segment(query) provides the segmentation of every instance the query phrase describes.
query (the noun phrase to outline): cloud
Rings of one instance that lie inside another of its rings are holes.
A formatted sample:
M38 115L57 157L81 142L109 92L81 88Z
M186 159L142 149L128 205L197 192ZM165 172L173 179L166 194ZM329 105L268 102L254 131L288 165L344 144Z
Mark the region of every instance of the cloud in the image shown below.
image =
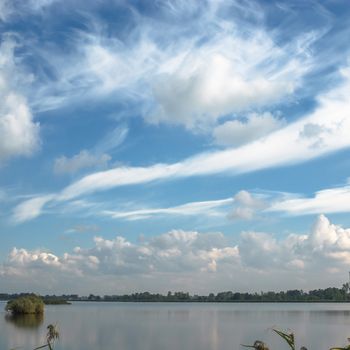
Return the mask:
M274 116L270 113L267 112L259 115L255 113L249 115L244 121L236 120L228 121L216 127L213 131L213 135L215 142L219 145L236 147L248 143L265 136L285 125L285 121L282 119Z
M104 136L91 150L83 150L71 157L61 156L55 159L54 164L54 173L59 175L66 174L74 174L84 169L95 168L107 168L109 163L112 158L107 152L114 152L125 140L128 134L128 127L122 125L115 128Z
M316 192L314 196L310 198L305 197L293 198L275 202L266 210L270 212L281 212L290 215L307 215L320 213L320 212L329 214L332 213L341 213L350 212L350 185L326 189Z
M237 220L251 220L256 219L268 213L284 213L292 216L313 215L321 212L325 214L350 212L350 185L320 190L312 198L304 197L297 193L291 193L271 191L258 191L250 192L243 190L238 192L231 198L219 199L207 201L191 202L172 207L160 208L147 208L128 210L103 210L100 214L109 216L114 219L137 220L173 215L192 216L190 215L226 216L230 219Z
M39 14L43 13L46 10L53 4L61 0L32 0L22 1L4 0L0 0L0 21L10 23L11 20L17 17L23 17L28 15Z
M219 209L224 207L233 202L234 199L228 198L226 199L207 201L192 202L172 207L162 208L154 208L140 209L128 211L103 211L102 214L107 215L115 219L138 220L146 219L152 217L158 217L166 215L185 216L201 215L212 216L223 216L226 214Z
M65 233L80 233L93 232L97 232L101 230L100 226L94 225L78 224L80 225L76 225L66 230L65 229Z
M350 229L346 229L331 223L328 218L323 215L319 215L308 235L299 235L291 234L282 240L278 240L269 234L252 232L247 232L242 234L242 241L239 245L239 249L243 264L254 266L259 269L268 268L277 268L283 266L290 268L298 268L307 270L311 276L312 271L328 268L339 269L345 268L350 263Z
M30 80L30 75L29 77L18 69L14 55L14 51L16 46L15 42L4 35L0 48L0 98L1 102L0 109L0 162L11 157L20 156L28 156L38 149L39 145L39 124L34 122L32 114L25 97L21 93L17 91L18 87Z
M122 186L143 184L159 180L167 180L179 178L186 178L196 176L206 176L218 174L228 174L232 175L246 173L273 167L302 163L349 147L350 141L347 131L350 127L350 103L348 97L348 93L350 89L350 69L342 70L342 81L339 86L318 97L318 104L314 111L302 118L274 132L263 138L237 148L199 154L176 163L168 164L155 164L148 167L118 167L105 171L97 172L86 176L66 187L52 199L56 201L66 201L81 196ZM322 143L316 148L314 138L300 137L306 125L311 124L321 125L323 131L317 136L322 139Z
M108 154L93 154L86 150L83 150L70 158L63 156L55 159L54 166L54 172L57 174L73 174L78 172L83 169L99 167L106 167L111 158Z
M29 10L35 12L45 10L43 9L47 8L55 3L59 2L61 0L29 0L28 9Z
M235 114L277 104L293 95L314 64L309 48L322 35L316 31L298 36L285 44L277 43L274 33L268 32L262 24L261 18L263 10L247 5L244 10L234 3L229 6L223 2L209 2L200 7L192 0L189 5L166 6L162 3L155 5L164 18L157 16L150 18L128 4L127 12L133 25L123 36L113 36L105 21L100 21L97 16L86 16L84 25L90 28L89 32L75 30L71 35L71 44L63 57L62 50L50 46L50 53L43 47L37 49L36 53L55 73L45 77L33 96L33 106L41 111L59 108L68 104L82 103L87 100L116 99L139 105L139 113L148 122L180 125L195 132L210 131L221 117L229 115L232 120ZM258 20L255 26L247 19L244 34L240 29L242 11ZM230 10L230 20L222 14ZM174 15L179 25L171 24ZM192 14L196 20L185 21ZM184 20L186 25L181 25Z
M14 266L38 266L36 267L43 266L49 266L60 267L61 265L58 257L51 253L38 250L30 252L24 249L13 248L9 255L9 262Z
M124 125L120 125L115 128L111 131L106 134L98 143L94 148L94 153L99 154L103 154L108 152L112 152L122 144L126 139L128 135L129 131L128 127Z
M308 234L290 234L286 236L278 236L262 232L242 232L236 244L231 242L221 233L201 233L194 231L175 230L156 236L143 236L136 242L132 242L121 236L111 239L96 236L90 249L77 247L71 252L60 255L42 249L32 250L14 248L6 259L0 266L0 273L3 279L19 282L29 277L34 286L37 275L49 279L53 272L56 277L52 288L54 289L69 282L78 290L81 282L88 280L91 285L100 286L94 290L104 294L107 290L115 291L115 281L125 281L130 288L125 292L135 291L138 281L142 278L142 289L159 290L170 290L179 285L184 289L184 280L189 290L198 292L200 288L206 292L213 291L212 285L208 285L208 281L216 281L215 287L234 285L236 290L246 289L244 280L249 276L249 290L286 286L288 288L316 287L310 283L324 286L324 274L320 271L333 271L329 278L340 281L342 271L346 271L350 260L350 229L333 224L323 215L319 215ZM41 290L47 290L41 284ZM102 284L98 282L107 281Z
M28 200L24 201L17 206L15 208L13 212L12 219L14 222L19 223L26 221L31 220L37 217L42 214L42 211L45 204L51 201L55 197L52 195L43 195L41 196L35 197Z
M121 167L89 175L65 188L59 197L61 199L68 199L88 193L104 190L119 186L140 184L163 179L171 179L185 177L212 175L221 173L238 174L279 166L301 163L350 146L350 142L346 131L350 126L350 104L347 95L350 88L350 71L346 69L343 73L343 81L340 86L319 97L319 104L313 112L303 118L276 131L264 138L250 143L239 148L200 154L177 163L169 164L156 164L149 167ZM307 138L300 139L299 135L306 125L311 123L322 125L325 131L320 135L324 139L321 147L314 147L314 140Z
M108 240L101 237L94 237L94 247L86 249L76 247L72 253L66 253L61 257L49 252L37 250L33 251L14 248L9 255L7 262L2 267L2 271L10 271L19 274L25 274L27 269L32 270L43 270L47 268L70 272L82 276L87 273L114 275L144 275L157 273L203 272L214 272L219 268L218 264L224 264L237 261L239 252L235 246L230 247L224 246L225 238L221 233L202 234L192 231L173 230L167 233L136 244L128 241L124 238L119 236L112 240Z
M11 12L8 0L1 0L0 3L0 21L5 21L10 13Z
M230 219L252 220L256 216L257 212L261 211L269 205L258 195L252 194L245 190L241 190L233 197L234 203L234 208L232 212L228 215Z
M290 67L288 62L283 66L276 68L281 71L271 72L270 68L265 68L267 72L259 71L257 67L264 64L265 59L280 60L280 50L274 48L270 38L264 35L260 38L250 38L246 40L237 38L231 40L225 39L218 43L218 47L193 53L182 63L177 72L166 74L154 87L154 94L159 106L158 110L151 116L151 122L157 123L161 122L184 125L188 129L200 130L216 123L219 118L226 115L254 109L279 102L284 97L293 93L299 78L303 73L305 67L295 65ZM219 53L224 47L227 52L237 53L237 57L229 57ZM248 51L256 51L256 57L249 56ZM244 56L248 61L242 61ZM256 61L258 56L261 61Z

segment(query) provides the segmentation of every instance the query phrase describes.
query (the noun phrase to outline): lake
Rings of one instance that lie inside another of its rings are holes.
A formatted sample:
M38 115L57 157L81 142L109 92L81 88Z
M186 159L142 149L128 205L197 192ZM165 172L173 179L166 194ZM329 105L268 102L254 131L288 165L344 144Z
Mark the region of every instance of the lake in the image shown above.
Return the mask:
M316 304L294 303L246 303L242 304L232 303L130 303L76 302L71 305L46 306L44 318L14 319L8 318L3 310L6 303L0 302L0 350L7 350L17 347L24 349L31 349L44 343L47 325L53 323L58 325L62 337L54 349L77 350L198 350L227 350L242 349L241 343L251 344L257 339L265 341L269 344L271 349L289 349L270 329L274 326L295 331L297 347L304 345L310 350L328 349L332 346L346 345L350 332L350 304L322 303Z

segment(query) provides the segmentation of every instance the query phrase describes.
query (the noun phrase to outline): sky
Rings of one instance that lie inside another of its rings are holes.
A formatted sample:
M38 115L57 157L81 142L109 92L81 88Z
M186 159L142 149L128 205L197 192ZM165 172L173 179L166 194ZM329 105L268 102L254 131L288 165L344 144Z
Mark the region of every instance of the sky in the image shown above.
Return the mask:
M120 294L143 291L157 292L180 291L203 294L228 290L257 292L272 290L301 289L306 290L341 285L347 281L350 267L350 5L348 0L299 1L191 0L65 0L0 0L0 292L11 292Z

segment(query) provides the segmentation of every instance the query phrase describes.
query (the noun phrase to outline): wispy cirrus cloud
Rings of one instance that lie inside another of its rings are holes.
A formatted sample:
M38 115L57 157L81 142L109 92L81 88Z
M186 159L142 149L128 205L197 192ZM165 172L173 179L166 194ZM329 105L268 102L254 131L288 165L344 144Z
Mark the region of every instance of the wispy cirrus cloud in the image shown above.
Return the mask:
M321 213L329 214L334 213L343 213L350 212L350 185L345 185L347 186L324 189L317 192L311 197L300 196L296 198L292 198L274 203L267 211L272 212L280 212L289 215L294 215L298 216L303 215L307 215Z
M150 208L126 211L103 211L102 214L110 216L115 219L140 220L159 216L174 215L195 216L207 215L220 216L235 220L255 220L272 214L296 216L313 215L321 213L329 214L336 213L350 213L350 187L347 183L345 186L323 189L316 192L313 196L307 197L299 193L289 193L258 191L250 191L242 190L236 193L232 198L222 199L200 202L193 202L173 207L165 208Z
M199 7L195 1L189 1L188 7L175 2L171 7L160 1L156 6L165 17L176 17L177 21L186 21L190 36L182 26L175 26L159 17L150 18L142 14L129 4L128 12L134 25L123 38L111 35L107 25L96 16L87 16L84 23L90 31L78 30L71 34L69 48L63 57L60 49L48 51L38 46L36 52L53 73L43 78L32 97L34 109L42 111L59 108L68 104L82 103L88 99L99 100L113 96L128 103L141 105L140 113L146 122L179 125L195 132L201 131L210 132L212 125L216 125L221 117L229 115L234 119L235 114L274 105L292 96L314 64L310 48L324 33L324 29L305 33L283 44L277 43L273 33L268 31L262 24L263 10L257 6L247 5L244 11L258 22L246 21L244 33L240 29L242 7L236 1L229 5L224 2L208 2ZM223 15L223 10L230 11L232 15L230 19ZM189 15L193 20L187 21ZM203 28L207 29L203 35Z
M350 87L350 75L349 70L343 70L343 81L339 87L319 97L319 104L313 112L260 140L255 141L239 148L200 154L177 163L169 164L158 164L148 167L121 167L102 172L89 175L67 187L63 190L59 198L63 200L73 198L80 195L124 185L134 185L164 179L218 174L223 173L236 174L250 172L262 169L304 162L350 146L350 142L347 132L350 126L350 104L347 97ZM306 138L300 136L306 125L311 123L319 125L322 129L318 134Z
M19 223L34 219L35 218L42 214L43 207L52 200L54 199L54 195L49 194L47 195L43 195L32 198L24 201L17 206L15 208L13 212L12 219L14 222Z
M171 215L176 216L192 216L196 215L217 216L225 216L228 214L222 209L233 203L234 199L230 198L217 200L192 202L176 206L164 208L147 208L139 209L128 211L103 211L102 214L109 216L112 218L117 219L135 220L146 219L152 217Z
M346 148L350 147L350 139L347 132L350 128L350 103L348 99L348 94L350 90L350 69L345 69L341 72L343 80L338 87L318 97L318 105L313 112L303 118L280 129L263 138L238 148L200 154L173 164L156 164L149 167L118 167L106 171L98 172L88 175L66 187L54 197L54 201L65 201L96 192L108 190L121 186L132 185L137 185L159 180L166 180L199 176L221 174L228 174L232 175L251 172L263 169L300 163ZM305 138L305 127L310 124L319 125L319 130L316 134L309 134Z

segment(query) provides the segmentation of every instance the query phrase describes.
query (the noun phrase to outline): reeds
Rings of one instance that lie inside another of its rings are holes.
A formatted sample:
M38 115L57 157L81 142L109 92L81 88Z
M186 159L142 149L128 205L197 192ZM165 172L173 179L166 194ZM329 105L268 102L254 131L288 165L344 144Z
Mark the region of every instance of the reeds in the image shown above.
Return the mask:
M34 349L35 350L41 349L47 347L50 349L48 350L53 350L55 341L58 339L59 339L59 332L56 325L53 325L51 324L47 326L48 332L47 330L46 340L46 344L45 344Z
M291 350L295 350L295 342L294 333L292 332L284 332L280 330L276 329L272 329L273 331L286 341ZM253 345L248 345L240 344L244 347L250 348L254 348L256 350L269 350L269 347L263 342L259 340L256 340ZM348 346L342 347L333 347L328 350L350 350L350 343ZM303 346L299 349L302 350L306 350L308 349L304 346ZM350 338L347 338L348 342L350 342Z

